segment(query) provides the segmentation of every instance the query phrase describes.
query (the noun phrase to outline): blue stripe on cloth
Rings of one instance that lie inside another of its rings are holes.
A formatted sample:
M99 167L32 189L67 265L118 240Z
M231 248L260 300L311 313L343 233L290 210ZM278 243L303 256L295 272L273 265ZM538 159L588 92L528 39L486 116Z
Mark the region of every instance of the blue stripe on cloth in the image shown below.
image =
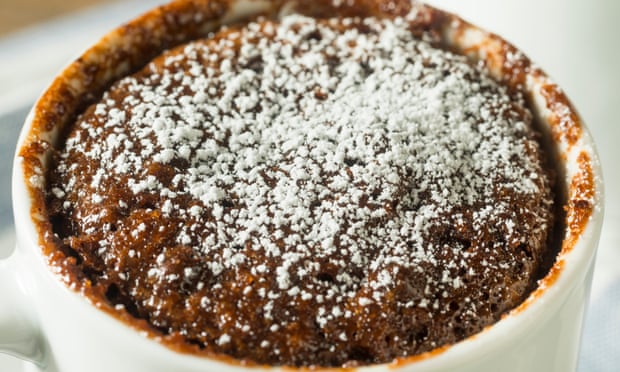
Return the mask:
M25 106L0 116L0 147L0 231L7 229L13 225L13 220L11 200L11 184L12 162L19 133L26 117L30 109L30 106Z

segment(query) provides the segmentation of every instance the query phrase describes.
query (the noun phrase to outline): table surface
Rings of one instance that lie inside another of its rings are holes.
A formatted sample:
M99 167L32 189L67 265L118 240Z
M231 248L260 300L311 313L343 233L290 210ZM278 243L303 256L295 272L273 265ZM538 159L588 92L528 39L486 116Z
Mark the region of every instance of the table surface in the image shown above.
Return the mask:
M68 13L72 13L87 8L120 0L0 0L0 35L10 33L33 24L61 16Z
M620 363L620 269L620 191L620 170L616 163L620 156L620 125L616 125L616 108L620 106L620 46L615 36L620 34L620 0L594 0L587 2L567 2L563 0L507 0L499 2L495 0L429 0L429 2L457 12L475 23L504 36L517 45L554 76L580 110L597 142L605 173L606 201L606 214L593 283L592 296L586 322L578 372L597 372L618 371ZM167 0L128 0L124 1L96 0L47 0L49 10L41 16L38 12L6 26L2 26L9 15L5 9L20 9L20 5L10 4L5 0L0 1L0 143L0 257L6 256L14 243L10 197L10 164L17 136L24 118L37 96L63 66L108 30L153 6ZM17 32L1 35L8 29L77 8L82 10L42 23L34 24ZM20 363L0 353L0 372L18 372L23 370ZM27 4L43 4L42 0L20 0L23 8L28 8ZM523 27L522 19L528 19L528 27Z

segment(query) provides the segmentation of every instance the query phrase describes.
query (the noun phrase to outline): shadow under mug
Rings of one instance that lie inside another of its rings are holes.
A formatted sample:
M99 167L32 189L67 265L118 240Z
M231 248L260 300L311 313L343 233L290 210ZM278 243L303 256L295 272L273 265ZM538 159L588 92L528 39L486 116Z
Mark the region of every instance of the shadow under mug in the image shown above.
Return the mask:
M31 362L25 367L31 371L62 372L105 372L112 371L185 372L266 370L295 370L291 368L252 367L175 352L95 307L85 298L66 286L48 265L41 249L41 231L38 226L45 217L36 207L40 197L46 163L46 149L38 145L44 141L57 146L59 130L83 103L83 98L93 92L100 92L113 81L145 64L151 56L146 50L162 51L167 48L206 34L220 25L234 22L273 6L267 1L179 0L153 10L109 34L63 71L38 101L24 124L14 161L13 190L17 246L12 256L0 262L0 350ZM592 139L576 112L562 91L513 47L498 36L486 32L450 14L442 13L447 19L441 30L452 47L476 60L484 60L492 75L511 84L520 84L550 144L559 155L557 159L566 191L566 224L562 249L549 273L524 303L504 316L499 322L456 344L389 364L361 367L358 371L570 371L576 368L584 312L588 299L596 249L603 219L603 197L601 168ZM517 81L506 80L505 62L515 58L527 68ZM38 148L39 169L24 157L25 149ZM171 22L184 17L192 20L189 25Z

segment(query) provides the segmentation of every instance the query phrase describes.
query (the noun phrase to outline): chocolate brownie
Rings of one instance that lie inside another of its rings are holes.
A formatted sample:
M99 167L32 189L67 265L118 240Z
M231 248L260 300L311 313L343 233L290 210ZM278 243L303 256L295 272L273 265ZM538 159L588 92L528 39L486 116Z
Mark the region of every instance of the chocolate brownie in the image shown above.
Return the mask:
M310 17L296 14L254 19L169 50L137 72L116 82L78 117L51 162L47 203L63 264L74 267L76 288L91 288L90 300L131 317L166 341L185 344L200 355L226 355L248 363L295 366L346 366L383 363L457 342L498 321L508 311L521 303L535 286L548 250L554 222L553 172L545 164L545 154L525 97L492 78L486 68L444 47L439 33L417 28L419 14L414 6L406 15L394 17Z

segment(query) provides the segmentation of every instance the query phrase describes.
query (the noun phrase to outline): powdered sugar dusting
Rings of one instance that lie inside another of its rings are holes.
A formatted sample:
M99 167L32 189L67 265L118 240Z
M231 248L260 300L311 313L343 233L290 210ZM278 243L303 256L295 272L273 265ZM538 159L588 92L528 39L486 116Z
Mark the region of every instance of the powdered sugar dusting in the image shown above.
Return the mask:
M203 312L217 313L222 305L217 302L224 278L237 278L241 293L260 298L264 319L259 327L242 319L217 319L215 329L234 329L244 334L260 333L258 346L280 353L282 346L268 336L297 321L296 304L315 303L314 321L323 332L346 344L357 335L331 326L366 316L355 309L394 300L396 308L417 308L430 318L452 306L448 300L468 287L468 279L498 268L517 272L520 261L498 262L495 243L513 246L528 244L526 231L546 231L548 222L534 210L515 211L514 201L539 197L548 187L535 157L523 155L539 151L529 133L531 119L520 101L464 58L434 47L433 41L414 38L405 20L341 19L322 22L292 14L279 23L259 22L228 31L223 37L191 43L159 59L134 76L123 79L78 123L78 129L69 137L58 170L68 181L51 189L58 200L74 194L77 201L89 205L105 205L111 196L106 190L114 183L124 197L113 204L124 215L156 213L166 229L175 231L171 240L162 242L150 261L144 256L146 279L118 276L124 281L158 288L166 283L182 282L191 287ZM101 165L81 190L74 186L85 181L67 160L76 153ZM235 342L234 333L213 331L197 338L224 349ZM401 278L419 278L420 291L403 298L393 296ZM169 252L187 247L197 266L170 271L179 262ZM152 297L134 300L152 311L156 322L163 305L156 289ZM89 222L77 235L102 231L99 215L74 217ZM134 240L156 228L142 221L129 229ZM122 267L112 250L103 249L97 259ZM114 246L118 233L101 236L101 247ZM441 241L449 228L468 236L466 243L453 236ZM468 297L461 306L472 317L477 305ZM523 213L534 216L537 223L524 227ZM146 197L149 206L127 211ZM254 280L245 283L239 273L247 271ZM162 320L157 326L167 329L174 321ZM472 260L483 260L487 264L473 267ZM126 228L126 222L117 221L116 229ZM193 327L187 324L180 327L183 334ZM141 256L133 247L130 259ZM234 306L257 306L240 301ZM76 206L63 204L67 212Z

